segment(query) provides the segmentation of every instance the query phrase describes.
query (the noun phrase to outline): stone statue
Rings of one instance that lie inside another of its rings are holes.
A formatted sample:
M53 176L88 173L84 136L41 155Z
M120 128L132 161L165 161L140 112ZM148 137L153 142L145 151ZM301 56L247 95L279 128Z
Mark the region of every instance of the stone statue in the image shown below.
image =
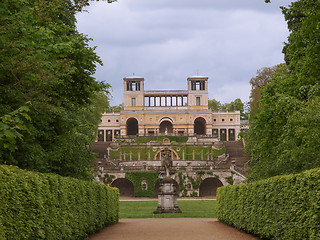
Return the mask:
M164 167L166 175L166 177L170 177L170 170L172 166L172 156L171 151L166 148L161 154L162 164L163 168Z
M153 212L156 214L167 213L181 213L181 211L177 203L177 199L178 195L177 187L175 185L176 182L170 177L170 170L172 167L172 155L170 150L166 148L161 153L161 158L162 166L164 167L166 175L164 178L161 175L163 172L159 174L159 176L160 184L158 192L158 205L157 210Z

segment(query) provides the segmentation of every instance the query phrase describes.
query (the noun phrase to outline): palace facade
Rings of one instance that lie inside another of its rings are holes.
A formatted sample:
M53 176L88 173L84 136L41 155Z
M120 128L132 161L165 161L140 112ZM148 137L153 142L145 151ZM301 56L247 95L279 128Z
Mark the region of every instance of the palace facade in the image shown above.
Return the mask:
M124 78L124 109L120 112L106 112L103 114L98 133L98 141L108 142L118 138L127 138L137 136L155 136L164 135L173 136L173 135L205 138L220 141L236 141L240 132L240 111L228 112L212 112L208 107L208 77L200 76L187 77L188 90L144 90L144 77L133 76Z

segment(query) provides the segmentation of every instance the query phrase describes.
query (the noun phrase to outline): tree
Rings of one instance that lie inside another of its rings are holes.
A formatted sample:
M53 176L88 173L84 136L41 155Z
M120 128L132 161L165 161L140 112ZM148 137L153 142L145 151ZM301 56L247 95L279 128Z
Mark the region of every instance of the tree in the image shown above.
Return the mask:
M250 99L250 114L252 117L258 108L260 97L261 88L267 85L271 80L276 71L280 72L281 70L284 71L286 70L286 65L284 64L280 64L272 67L265 67L258 70L257 71L256 76L250 79L251 90Z
M112 106L107 110L110 112L119 112L124 109L124 104L122 103L117 106Z
M248 113L244 111L244 103L240 100L242 99L238 98L236 99L230 103L226 103L222 104L218 101L214 99L210 100L209 98L208 103L208 108L212 110L213 112L218 111L224 111L222 112L229 111L240 111L241 117L243 119L248 119Z
M311 168L320 167L319 152L320 139L318 135L320 131L319 117L320 107L319 103L320 93L320 32L316 30L320 23L320 2L312 0L301 0L293 3L287 8L283 8L283 12L288 23L288 27L291 32L283 51L285 54L286 68L288 69L278 74L274 74L269 83L261 89L261 96L256 113L250 122L250 128L247 134L247 149L254 159L251 162L252 170L249 176L249 180L256 180L282 174L288 174L294 172L299 172Z
M209 98L208 103L208 108L212 110L213 111L220 111L221 109L221 105L220 101L218 101L214 99L210 100Z
M236 99L229 104L227 104L227 110L230 111L240 111L241 118L244 118L244 103L240 100L242 99L238 98Z
M29 131L19 131L14 143L14 150L1 146L2 153L0 163L11 164L27 169L44 172L52 172L67 176L82 178L90 178L90 172L89 165L94 155L88 148L95 138L95 133L100 120L99 115L103 109L95 103L104 94L103 100L107 107L108 84L97 82L92 76L96 68L96 64L102 64L100 59L95 53L93 48L88 46L89 38L77 32L75 14L80 11L88 4L88 0L54 0L50 1L30 0L3 0L0 4L0 31L1 35L0 42L1 57L0 62L0 112L1 116L13 116L28 102L30 121L24 121L22 125ZM2 127L6 123L2 117Z

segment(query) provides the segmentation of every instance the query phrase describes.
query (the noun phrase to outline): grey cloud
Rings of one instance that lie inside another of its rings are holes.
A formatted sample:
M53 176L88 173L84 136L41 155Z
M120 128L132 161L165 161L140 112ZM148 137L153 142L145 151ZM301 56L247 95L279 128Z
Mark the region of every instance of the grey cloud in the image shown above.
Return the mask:
M261 11L266 7L263 0L193 1L183 1L119 0L118 3L110 4L96 2L88 9L90 14L79 14L78 19L78 27L80 31L86 33L95 40L90 45L98 45L97 52L101 57L104 63L104 67L99 67L95 76L100 81L105 80L113 86L113 97L112 104L118 104L122 102L123 94L123 77L135 74L145 78L145 86L147 90L160 89L187 89L186 80L188 76L198 73L209 77L209 98L215 98L222 102L229 102L239 97L247 102L250 91L249 81L259 68L270 66L283 62L281 50L288 32L280 10L275 11ZM258 4L254 2L263 2Z
M289 0L275 0L268 4L265 3L264 0L236 0L238 1L230 0L197 0L199 1L191 0L159 0L155 1L145 0L128 0L128 6L133 9L140 11L147 11L145 10L153 11L156 9L191 9L195 11L200 10L205 10L212 9L223 10L250 9L260 11L268 12L275 11L279 11L279 6L286 6L293 1Z

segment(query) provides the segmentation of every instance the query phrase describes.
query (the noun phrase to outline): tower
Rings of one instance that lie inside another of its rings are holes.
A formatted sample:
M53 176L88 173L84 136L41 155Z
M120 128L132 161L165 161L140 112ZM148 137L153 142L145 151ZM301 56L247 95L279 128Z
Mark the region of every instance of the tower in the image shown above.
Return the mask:
M191 76L193 77L188 77L188 101L189 109L197 109L201 110L204 109L208 109L208 77L200 76Z
M124 81L124 110L143 110L144 104L144 78L136 76L130 76L132 77L127 77L123 79Z

